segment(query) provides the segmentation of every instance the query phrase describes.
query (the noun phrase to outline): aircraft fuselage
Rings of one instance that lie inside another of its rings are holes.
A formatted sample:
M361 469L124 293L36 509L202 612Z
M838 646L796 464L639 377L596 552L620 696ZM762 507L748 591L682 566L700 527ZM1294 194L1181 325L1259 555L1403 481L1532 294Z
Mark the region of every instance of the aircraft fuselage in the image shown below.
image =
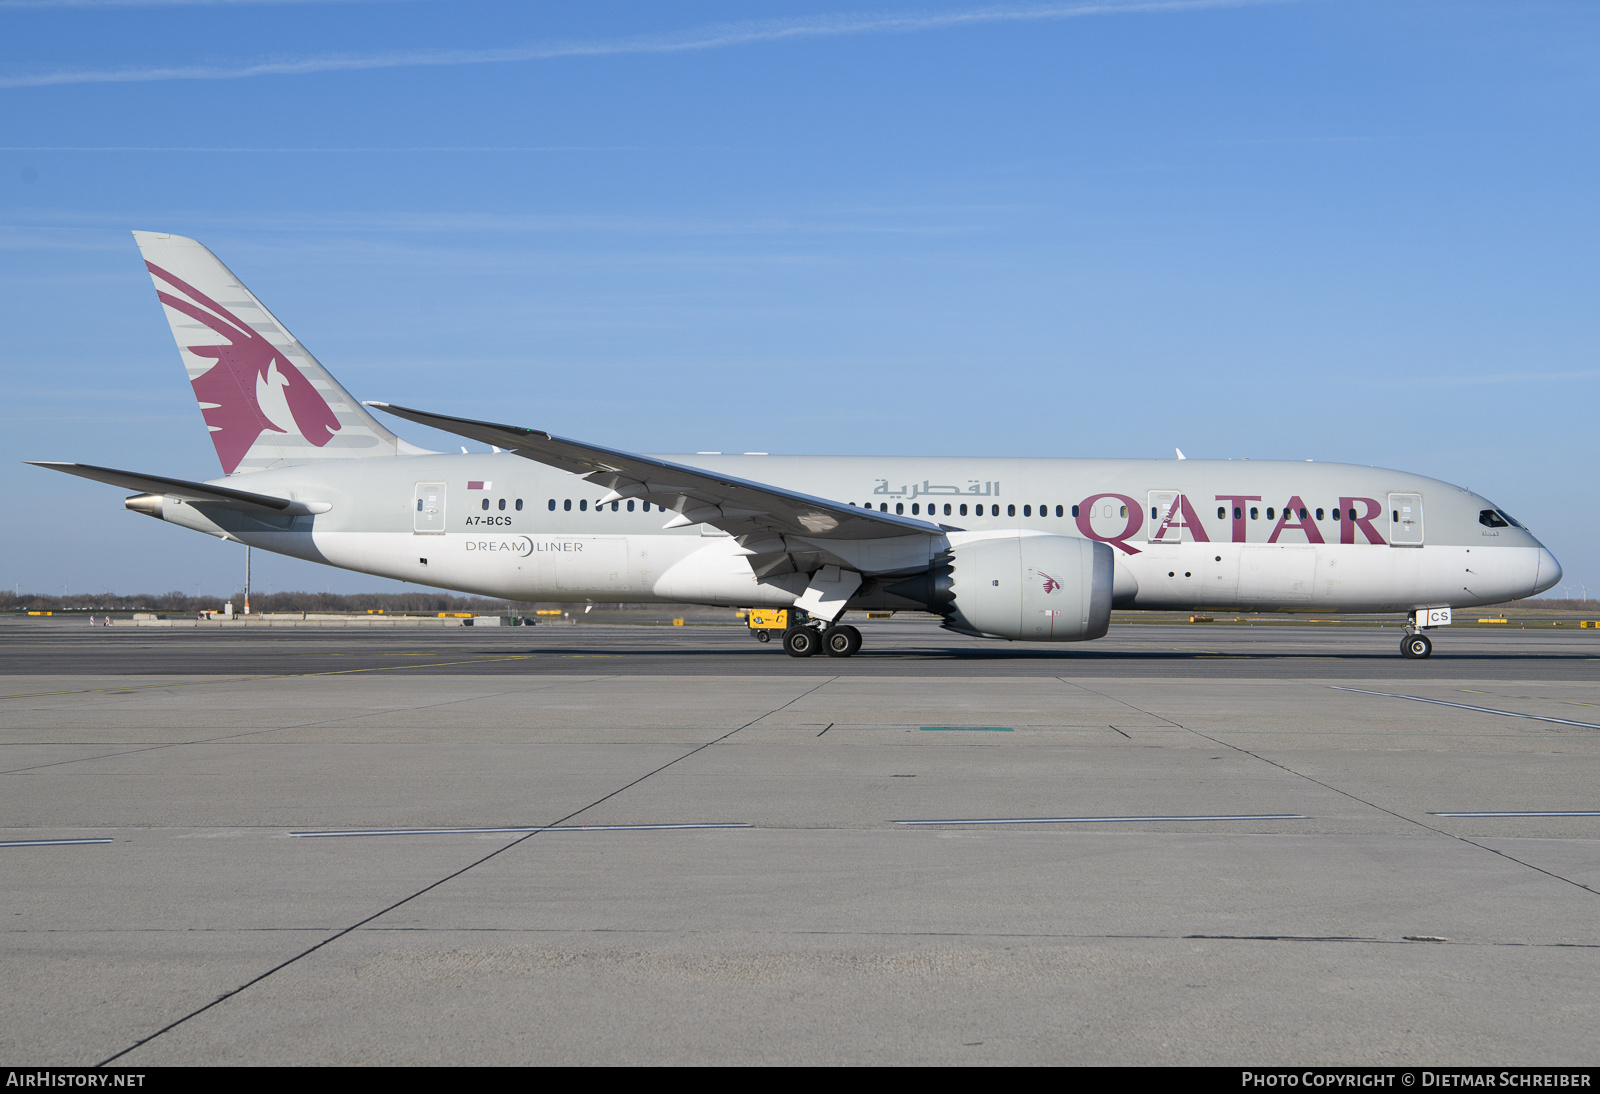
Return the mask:
M1561 572L1553 557L1526 529L1504 519L1489 500L1439 480L1374 467L1308 462L1253 461L692 455L665 457L682 464L941 525L947 544L1007 531L1034 531L1099 540L1114 549L1118 609L1378 612L1488 604L1531 595L1553 585ZM283 466L212 481L218 484L328 506L316 515L271 516L199 502L164 504L163 519L271 551L369 574L519 601L659 601L787 607L800 591L793 580L758 581L734 540L705 524L663 530L672 513L633 499L597 505L607 491L576 476L511 454L421 455ZM912 608L878 580L861 589L849 606ZM936 536L916 555L874 568L912 574L927 568L942 548Z

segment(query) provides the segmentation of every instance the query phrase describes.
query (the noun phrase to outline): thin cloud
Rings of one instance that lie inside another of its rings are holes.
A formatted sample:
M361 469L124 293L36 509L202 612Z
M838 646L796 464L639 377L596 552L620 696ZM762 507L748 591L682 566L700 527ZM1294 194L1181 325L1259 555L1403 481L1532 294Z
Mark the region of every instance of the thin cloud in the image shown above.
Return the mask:
M1537 373L1527 372L1511 372L1478 376L1451 376L1419 377L1412 380L1391 382L1380 386L1396 388L1477 386L1512 383L1528 383L1582 380L1600 378L1600 370L1583 370L1581 371Z
M273 75L298 75L400 68L499 64L559 59L695 52L782 41L878 34L901 34L994 23L1033 22L1136 13L1166 13L1238 8L1290 2L1294 0L1105 0L1099 2L980 8L947 12L917 12L882 15L843 14L793 20L772 20L720 24L669 34L579 42L552 42L498 49L470 50L424 50L369 54L320 55L232 65L204 65L104 70L70 70L0 77L0 88L40 87L77 84L239 79Z
M567 152L635 152L664 150L639 146L438 146L266 147L228 146L0 146L0 152L163 153L266 153L275 154L328 153L541 153ZM679 147L669 151L707 151L704 147L688 149Z
M234 7L289 4L324 3L339 3L420 2L420 0L0 0L0 10L35 9L132 8L188 6L209 7Z

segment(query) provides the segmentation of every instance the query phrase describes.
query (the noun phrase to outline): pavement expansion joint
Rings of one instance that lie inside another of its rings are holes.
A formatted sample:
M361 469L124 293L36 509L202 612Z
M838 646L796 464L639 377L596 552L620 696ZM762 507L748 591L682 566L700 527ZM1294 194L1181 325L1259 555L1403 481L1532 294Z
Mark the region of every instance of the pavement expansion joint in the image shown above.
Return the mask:
M100 1062L100 1066L105 1066L231 998L347 935L544 832L557 828L584 812L618 795L676 764L728 738L812 694L837 678L831 677L821 681L756 719L703 743L561 818L555 824L528 832L377 911L321 940L207 1003L178 1018Z
M1538 721L1580 728L1600 730L1600 724L1578 721L1457 703L1407 694L1383 692L1357 688L1333 685L1328 685L1329 689L1369 695L1393 698L1507 717Z

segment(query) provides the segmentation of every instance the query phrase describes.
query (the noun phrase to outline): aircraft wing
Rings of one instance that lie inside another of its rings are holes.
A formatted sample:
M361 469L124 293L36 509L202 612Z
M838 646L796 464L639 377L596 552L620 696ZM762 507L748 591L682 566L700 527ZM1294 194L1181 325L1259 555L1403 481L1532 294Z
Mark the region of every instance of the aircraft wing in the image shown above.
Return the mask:
M236 508L256 508L289 515L326 512L331 507L326 503L308 503L203 483L76 463L28 461L31 465L58 471L144 493L172 496L188 501L221 504Z
M881 565L864 564L861 552L849 550L847 541L942 540L945 529L936 523L879 512L664 460L557 437L539 430L454 417L378 402L368 404L414 422L497 446L529 459L573 473L610 491L601 503L637 497L677 514L664 526L670 528L705 523L736 536L758 577L791 571L795 555L809 547L866 569L891 571L906 568L899 556L917 554L910 541L906 551L880 551Z

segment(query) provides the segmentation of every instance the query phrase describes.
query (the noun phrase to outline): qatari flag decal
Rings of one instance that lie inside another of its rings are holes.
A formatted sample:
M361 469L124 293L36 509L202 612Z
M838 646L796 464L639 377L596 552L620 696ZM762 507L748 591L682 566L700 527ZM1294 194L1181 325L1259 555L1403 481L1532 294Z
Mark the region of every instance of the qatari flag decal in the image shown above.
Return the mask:
M492 482L480 480L468 480L467 487L468 490L492 490Z

